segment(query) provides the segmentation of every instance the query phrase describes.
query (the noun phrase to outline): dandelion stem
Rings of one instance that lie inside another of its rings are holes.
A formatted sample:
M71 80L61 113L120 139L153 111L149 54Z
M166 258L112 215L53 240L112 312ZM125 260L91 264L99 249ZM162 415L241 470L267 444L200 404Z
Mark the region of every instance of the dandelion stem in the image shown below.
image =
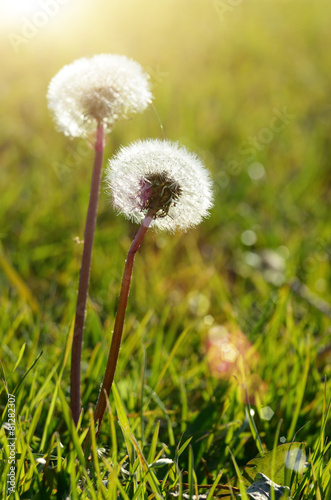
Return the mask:
M129 293L135 255L140 246L147 231L152 221L156 210L152 209L147 213L133 241L127 256L123 276L122 283L115 321L113 335L104 378L98 399L94 415L94 420L98 427L98 434L103 417L106 407L106 401L105 390L109 396L113 381L117 363L120 348L123 329Z
M92 251L95 230L102 169L104 142L104 130L103 125L98 124L95 145L95 157L91 183L90 197L85 226L84 240L84 244L80 274L75 320L71 362L71 409L73 420L77 427L81 409L81 357L86 306L90 275Z

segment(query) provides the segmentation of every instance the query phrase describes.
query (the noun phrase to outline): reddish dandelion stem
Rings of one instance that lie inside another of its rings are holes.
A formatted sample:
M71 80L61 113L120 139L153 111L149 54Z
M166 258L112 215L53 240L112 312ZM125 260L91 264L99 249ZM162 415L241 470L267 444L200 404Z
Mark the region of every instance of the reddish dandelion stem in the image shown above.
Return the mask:
M84 238L84 244L80 274L75 320L73 341L72 345L71 368L71 410L73 419L76 427L78 423L81 409L81 358L86 306L90 276L91 261L96 221L102 169L104 144L104 132L103 125L99 124L97 128L97 134L95 144L95 157L91 183L91 187L89 203L86 220Z
M116 315L112 340L104 378L98 399L94 415L94 420L97 425L97 434L98 434L106 407L106 401L105 390L108 396L109 396L113 381L117 363L120 348L125 317L129 293L135 255L140 246L147 231L153 219L155 210L149 212L144 219L133 241L127 256L123 276L122 283Z

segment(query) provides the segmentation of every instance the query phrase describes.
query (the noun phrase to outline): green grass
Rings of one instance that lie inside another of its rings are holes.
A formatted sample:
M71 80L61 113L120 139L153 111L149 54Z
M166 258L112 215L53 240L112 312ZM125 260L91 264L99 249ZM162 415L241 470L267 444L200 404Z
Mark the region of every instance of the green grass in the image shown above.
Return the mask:
M220 19L213 1L164 2L157 6L150 0L129 0L124 8L116 1L106 7L100 1L60 15L15 54L7 39L8 26L3 37L1 91L4 98L0 128L1 168L0 229L0 355L1 361L0 412L2 425L8 421L7 392L16 396L16 498L128 499L171 498L170 492L214 498L233 498L250 484L260 471L279 484L290 486L292 499L331 499L330 414L330 307L315 299L331 303L330 174L330 85L328 4L324 2L242 2ZM100 201L83 350L82 383L84 413L79 432L73 427L69 411L70 345L82 246L73 239L82 237L94 153L80 140L72 141L57 133L48 112L45 95L49 80L65 64L78 57L100 52L120 52L138 60L152 75L155 107L127 122L118 123L106 146L106 158L121 145L139 138L163 136L183 143L203 157L215 180L215 206L208 220L187 234L148 233L136 259L123 342L108 411L97 441L92 442L90 461L81 446L88 429L93 430L92 411L104 373L125 257L137 228L114 214L103 189ZM210 331L219 336L224 329L231 333L236 348L244 355L222 379L211 369ZM10 434L8 427L1 426L0 489L5 499ZM279 132L262 132L285 107L290 117ZM271 269L266 250L281 254L285 268ZM252 160L264 165L265 175L259 181L250 178ZM258 147L251 159L244 152L250 137L258 137ZM247 247L240 238L247 229L256 233L256 243ZM290 451L292 463L300 463L299 472L283 466ZM294 288L293 277L309 288L310 295ZM274 412L269 420L265 419L267 406ZM250 406L244 401L246 385Z

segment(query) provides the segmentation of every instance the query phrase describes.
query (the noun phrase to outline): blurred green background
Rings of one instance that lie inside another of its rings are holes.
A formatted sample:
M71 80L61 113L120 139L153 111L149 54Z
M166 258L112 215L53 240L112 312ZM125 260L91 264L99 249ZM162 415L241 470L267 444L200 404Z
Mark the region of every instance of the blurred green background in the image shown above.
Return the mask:
M87 205L93 153L83 140L71 140L57 132L47 108L46 94L49 81L61 67L77 58L105 52L123 54L138 61L150 75L155 99L151 108L127 122L119 122L108 139L105 154L109 158L120 146L140 138L155 137L177 140L200 155L215 179L215 205L209 219L187 234L149 233L138 257L128 311L128 331L151 309L156 318L168 317L169 347L189 319L195 324L190 348L184 348L182 371L191 370L187 385L199 391L202 381L195 377L194 365L203 357L203 342L210 325L235 324L253 341L266 332L263 321L276 306L279 287L286 291L286 283L296 276L315 296L331 302L330 170L331 106L330 23L331 5L328 1L168 0L53 1L52 14L46 14L45 2L17 4L18 11L9 13L7 2L1 2L1 40L0 199L2 330L2 359L8 371L17 358L20 344L25 340L32 353L24 360L31 363L36 343L43 348L45 363L61 353L73 315L82 247L75 238L82 239ZM100 339L106 353L112 324L125 256L137 227L114 214L104 188L101 193L92 271L84 357L87 364L88 352ZM304 333L308 328L320 350L330 342L330 318L302 298L295 297L288 307ZM264 358L261 374L276 395L275 367ZM146 347L156 341L146 334ZM279 347L279 357L286 357L286 349ZM269 355L276 356L273 342ZM277 396L283 397L285 384ZM38 311L37 320L30 319ZM268 353L267 339L264 353Z
M199 237L206 243L205 254L224 279L230 274L231 286L236 286L237 273L246 279L239 287L265 287L243 258L244 250L271 249L285 257L288 276L299 275L318 294L329 295L330 219L329 215L330 181L329 155L330 147L330 102L329 25L331 6L323 1L271 1L189 0L156 2L139 0L82 2L54 0L50 2L2 2L1 77L1 243L8 259L41 302L47 304L55 299L65 300L76 280L79 250L72 237L82 236L93 154L83 141L71 141L56 131L47 108L46 93L49 80L64 65L79 57L105 52L124 54L139 61L151 76L155 98L153 108L129 121L118 123L108 141L106 151L108 157L120 146L138 138L161 137L179 141L198 153L205 161L215 180L215 207L209 220L187 236L152 236L154 242L165 241L172 246L177 241L186 242ZM103 192L101 198L92 284L105 280L101 287L119 272L123 256L111 264L112 245L126 234L127 222L116 219ZM242 233L248 230L252 240L248 246L242 243ZM1 287L8 288L7 280L1 276ZM169 265L176 266L176 258Z

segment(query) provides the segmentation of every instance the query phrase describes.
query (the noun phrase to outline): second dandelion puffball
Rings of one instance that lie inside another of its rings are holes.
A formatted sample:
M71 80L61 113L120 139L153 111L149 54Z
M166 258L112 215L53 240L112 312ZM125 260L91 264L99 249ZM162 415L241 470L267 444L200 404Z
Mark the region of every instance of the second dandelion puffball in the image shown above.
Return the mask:
M134 113L143 111L152 100L149 78L139 63L122 55L101 54L88 58L80 58L62 68L54 77L50 83L47 96L49 105L59 129L67 135L74 137L84 137L98 125L103 125L106 131L110 131L114 123L121 118L126 118Z
M213 203L212 181L209 172L200 159L195 155L179 144L164 140L146 140L136 142L120 150L117 155L110 160L106 174L106 178L111 194L114 207L121 213L134 222L141 223L148 212L153 212L153 219L151 227L173 231L177 229L185 230L200 223L208 215Z

